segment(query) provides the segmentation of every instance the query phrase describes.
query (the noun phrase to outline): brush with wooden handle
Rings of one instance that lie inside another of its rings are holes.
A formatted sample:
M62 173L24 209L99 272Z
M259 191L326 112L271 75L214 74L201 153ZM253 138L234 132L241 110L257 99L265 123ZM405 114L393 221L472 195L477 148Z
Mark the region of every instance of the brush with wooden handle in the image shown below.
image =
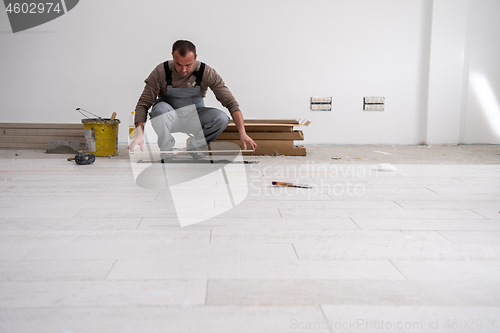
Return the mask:
M287 182L272 181L272 185L281 186L289 187L306 188L312 188L311 186L307 185L299 184L295 184Z

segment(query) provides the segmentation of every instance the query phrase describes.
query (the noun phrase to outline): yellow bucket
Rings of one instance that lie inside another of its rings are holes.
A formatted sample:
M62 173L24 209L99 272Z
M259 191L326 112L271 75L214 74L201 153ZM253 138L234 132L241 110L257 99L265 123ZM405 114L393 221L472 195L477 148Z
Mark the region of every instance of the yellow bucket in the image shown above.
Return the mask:
M121 122L117 119L112 120L110 119L88 118L90 119L82 119L84 130L84 134L86 142L86 152L94 154L96 156L114 156L118 155L118 124Z

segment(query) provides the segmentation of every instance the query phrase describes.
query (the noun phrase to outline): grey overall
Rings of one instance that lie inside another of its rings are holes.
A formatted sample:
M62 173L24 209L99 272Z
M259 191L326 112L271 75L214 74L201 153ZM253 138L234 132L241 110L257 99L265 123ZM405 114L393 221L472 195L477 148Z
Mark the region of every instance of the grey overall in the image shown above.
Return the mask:
M193 73L196 77L196 85L191 88L172 88L172 73L168 66L168 62L164 63L167 80L167 90L166 94L158 97L153 106L150 115L152 126L158 136L158 145L161 151L167 151L172 150L175 140L171 133L179 132L192 134L194 137L190 142L187 148L189 150L198 150L205 147L212 142L222 133L229 123L229 117L221 110L214 108L205 107L203 97L201 93L201 82L205 65L206 64L202 63L199 70Z

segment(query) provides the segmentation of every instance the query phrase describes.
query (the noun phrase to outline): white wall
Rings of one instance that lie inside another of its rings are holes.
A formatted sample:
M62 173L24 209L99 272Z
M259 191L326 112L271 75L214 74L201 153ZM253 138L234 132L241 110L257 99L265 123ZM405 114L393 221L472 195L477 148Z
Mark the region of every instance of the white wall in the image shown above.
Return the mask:
M432 93L429 89L432 85L431 31L432 13L435 3L443 0L428 0L301 0L233 1L229 0L193 1L146 0L141 2L82 0L74 9L58 19L24 32L11 34L5 11L0 13L0 113L2 122L79 122L82 116L74 110L78 106L108 118L114 110L125 123L144 87L143 81L157 64L169 58L172 43L178 39L190 39L197 45L199 57L219 72L237 99L246 118L307 118L313 123L305 129L305 143L368 143L415 144L424 141L428 134L429 117L441 111L426 112ZM462 117L467 124L459 124L466 142L496 142L493 131L480 138L472 134L490 125L486 120L468 124L475 115L469 108L478 109L472 98L463 98L468 106ZM478 55L470 53L470 64L481 63L485 53L498 49L497 32L470 44L480 44ZM333 96L333 112L313 112L308 109L310 96ZM363 96L382 96L386 98L385 112L362 112ZM477 1L487 6L474 5L475 14L469 14L468 27L480 22L481 12L497 8L498 1ZM482 29L497 28L498 23L492 19L485 26L474 31L473 36L481 34ZM126 142L126 123L120 129L120 142ZM215 106L220 105L210 93L205 104ZM489 81L497 88L500 75L492 74ZM491 56L483 72L497 65Z
M462 106L462 99L466 42L467 8L468 0L438 0L433 2L432 15L432 28L430 54L430 65L429 74L427 118L425 142L434 143L459 143L460 126Z
M500 22L498 18L500 14L500 0L475 0L469 1L468 32L467 38L468 44L468 84L465 96L466 114L465 112L462 132L463 142L486 143L500 144L500 37Z

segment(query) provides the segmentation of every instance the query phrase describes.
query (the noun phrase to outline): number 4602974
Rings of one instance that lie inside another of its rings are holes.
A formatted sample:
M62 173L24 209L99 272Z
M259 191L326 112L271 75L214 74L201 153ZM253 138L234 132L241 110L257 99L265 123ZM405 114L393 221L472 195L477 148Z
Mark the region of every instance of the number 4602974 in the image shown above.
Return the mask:
M59 13L62 11L60 7L60 3L56 3L54 7L54 3L9 3L6 8L6 12L11 13L20 14L18 13L27 14L40 14L44 13L55 12Z

